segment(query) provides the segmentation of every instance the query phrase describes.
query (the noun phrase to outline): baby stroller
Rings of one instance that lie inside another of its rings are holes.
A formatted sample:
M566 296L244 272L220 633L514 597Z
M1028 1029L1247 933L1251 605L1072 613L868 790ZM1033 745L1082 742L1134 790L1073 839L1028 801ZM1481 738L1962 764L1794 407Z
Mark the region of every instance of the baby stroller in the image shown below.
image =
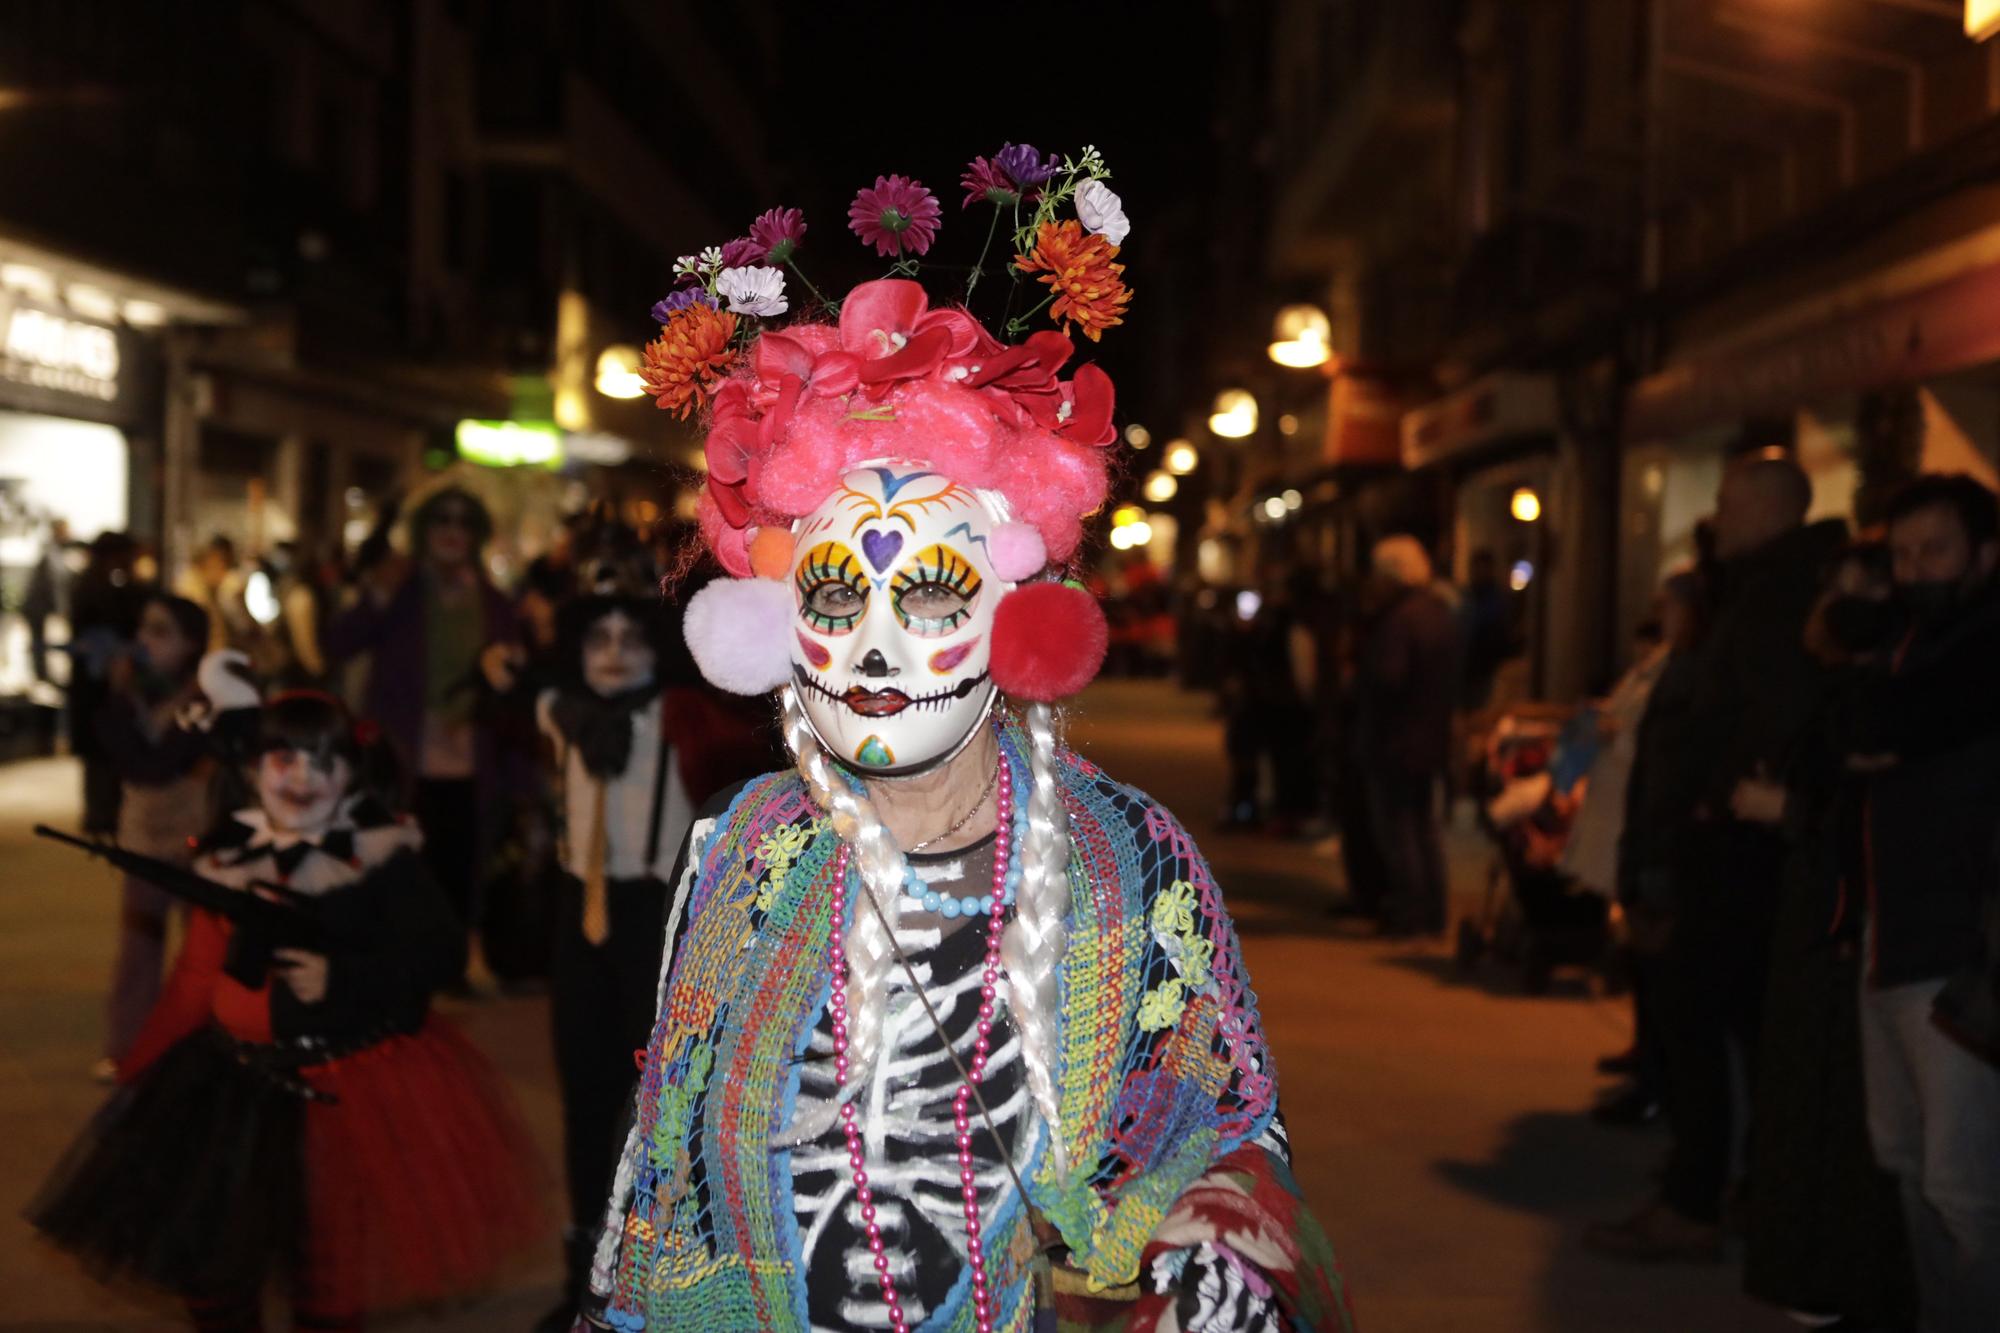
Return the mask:
M1467 973L1488 953L1519 966L1525 993L1546 994L1558 966L1595 966L1605 955L1609 938L1607 903L1600 895L1576 889L1559 867L1597 743L1595 715L1528 704L1504 714L1491 731L1475 778L1481 826L1495 845L1480 914L1460 920L1456 943L1456 963Z

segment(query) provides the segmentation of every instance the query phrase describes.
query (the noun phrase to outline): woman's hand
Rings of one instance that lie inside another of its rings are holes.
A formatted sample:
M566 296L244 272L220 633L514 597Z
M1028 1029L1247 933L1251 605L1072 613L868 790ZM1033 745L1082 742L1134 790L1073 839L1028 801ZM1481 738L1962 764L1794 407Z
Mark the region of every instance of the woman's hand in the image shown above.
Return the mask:
M272 951L279 976L301 1003L310 1005L320 1003L327 995L328 961L325 955L295 948L285 948Z

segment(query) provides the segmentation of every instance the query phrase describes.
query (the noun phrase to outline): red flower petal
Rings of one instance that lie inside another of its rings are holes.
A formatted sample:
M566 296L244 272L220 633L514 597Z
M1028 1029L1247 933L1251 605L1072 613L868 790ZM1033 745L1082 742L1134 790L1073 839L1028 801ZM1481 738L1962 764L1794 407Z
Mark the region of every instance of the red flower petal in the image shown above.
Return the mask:
M950 333L942 328L912 336L904 346L890 355L863 362L858 376L863 385L882 386L893 382L920 377L935 371L944 361L950 346Z
M883 279L856 286L843 301L840 322L840 347L867 359L886 357L899 350L891 335L911 336L928 307L928 300L921 285L907 279Z
M1057 427L1059 433L1075 442L1096 447L1107 446L1116 440L1114 423L1115 391L1111 377L1094 364L1082 365L1066 388L1065 396L1071 404L1069 419Z
M863 361L852 352L832 351L822 355L812 364L811 387L816 394L825 397L837 397L853 392L857 385Z

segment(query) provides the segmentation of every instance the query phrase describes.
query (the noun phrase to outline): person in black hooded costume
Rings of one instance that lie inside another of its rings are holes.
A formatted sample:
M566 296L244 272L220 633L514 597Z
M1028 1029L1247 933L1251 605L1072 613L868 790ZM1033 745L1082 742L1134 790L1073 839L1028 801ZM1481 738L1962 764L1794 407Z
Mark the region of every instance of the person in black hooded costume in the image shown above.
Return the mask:
M725 702L697 684L674 617L657 598L601 591L565 605L558 621L558 683L537 698L536 719L553 748L560 867L551 976L552 1024L564 1119L564 1152L570 1212L565 1237L567 1279L564 1301L540 1326L567 1330L588 1269L591 1246L621 1142L621 1124L637 1078L636 1053L643 1052L653 1026L675 858L697 811L716 791L770 767L773 740L758 734L759 719L737 702Z

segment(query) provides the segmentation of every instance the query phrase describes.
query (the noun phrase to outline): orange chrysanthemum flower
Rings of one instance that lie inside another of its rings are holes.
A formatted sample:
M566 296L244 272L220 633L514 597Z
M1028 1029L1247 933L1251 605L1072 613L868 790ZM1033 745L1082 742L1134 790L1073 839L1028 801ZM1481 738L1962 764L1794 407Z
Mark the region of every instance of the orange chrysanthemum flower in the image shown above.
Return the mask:
M1131 294L1121 278L1125 266L1114 261L1120 248L1102 236L1086 233L1078 221L1068 220L1060 223L1044 222L1031 253L1017 257L1017 267L1024 272L1043 272L1039 281L1050 286L1057 294L1049 312L1055 321L1073 323L1092 341L1099 341L1102 330L1120 324Z
M640 374L646 391L654 396L656 405L684 419L697 410L725 376L733 355L730 344L737 327L736 315L697 302L671 314L660 335L644 349Z

